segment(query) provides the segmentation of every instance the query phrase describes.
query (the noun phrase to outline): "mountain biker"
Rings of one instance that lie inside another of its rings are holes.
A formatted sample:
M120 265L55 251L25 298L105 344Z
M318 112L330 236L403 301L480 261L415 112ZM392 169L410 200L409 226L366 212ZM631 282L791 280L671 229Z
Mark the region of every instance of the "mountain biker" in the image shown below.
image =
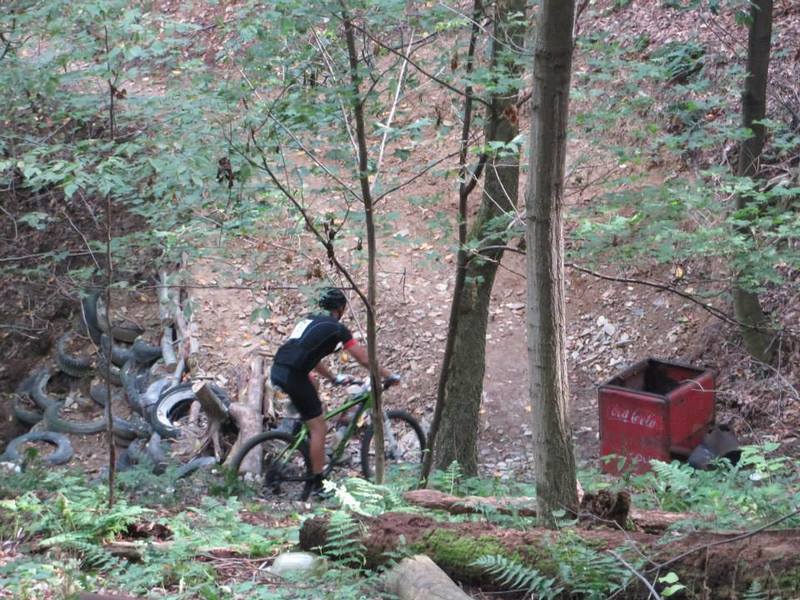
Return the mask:
M346 349L361 366L369 367L367 350L355 340L347 327L340 322L348 300L339 288L327 288L321 296L318 305L328 314L311 314L297 324L286 342L280 346L275 355L270 375L272 384L286 393L306 424L310 434L309 451L313 477L310 484L312 493L320 495L322 491L322 476L325 460L325 442L326 426L322 406L311 371L318 373L337 385L349 384L353 379L344 374L335 375L320 360L340 349ZM390 385L399 381L399 377L393 375L384 368L380 368L380 374Z

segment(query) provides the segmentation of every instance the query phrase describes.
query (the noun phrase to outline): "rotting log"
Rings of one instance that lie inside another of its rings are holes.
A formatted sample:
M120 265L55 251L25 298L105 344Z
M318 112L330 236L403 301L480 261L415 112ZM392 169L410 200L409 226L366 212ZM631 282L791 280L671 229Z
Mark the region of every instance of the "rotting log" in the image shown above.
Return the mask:
M101 593L83 592L79 592L77 598L79 600L137 600L142 597L138 596L122 595L115 592L113 593Z
M387 573L384 584L386 591L396 596L401 600L469 600L470 596L463 592L444 571L440 568L426 555L418 555L404 559Z
M404 499L411 504L433 510L442 510L451 514L480 514L488 509L501 514L536 518L536 499L529 497L484 497L474 496L458 497L427 488L405 492ZM632 508L629 513L629 518L636 530L652 533L659 533L682 521L701 520L701 516L695 513L676 513L654 510L644 510Z
M264 358L258 354L253 354L250 361L250 374L246 386L240 390L238 401L231 404L228 408L229 415L239 428L239 434L226 459L226 465L229 465L232 458L238 451L243 441L262 432L262 408L264 388ZM261 474L261 455L257 452L251 452L245 458L240 468L245 472L257 474Z
M760 531L749 533L694 532L665 540L662 536L640 532L629 532L607 528L589 529L571 528L568 544L575 546L578 537L596 552L610 556L611 551L634 565L645 555L652 562L641 568L641 574L651 582L667 571L674 571L687 588L687 597L712 597L716 599L740 597L756 582L768 595L794 598L800 596L800 530ZM427 555L452 578L465 583L493 584L491 577L472 563L483 556L498 555L513 559L536 569L546 577L558 577L558 568L552 550L566 532L535 528L526 531L505 529L486 522L439 522L429 516L405 513L386 513L377 517L362 517L361 542L365 549L366 567L375 568L388 561L391 553L402 549ZM327 545L328 520L325 516L306 519L300 530L300 548L311 551ZM628 588L618 598L643 598L648 594L637 578L632 578ZM559 582L567 588L570 582Z

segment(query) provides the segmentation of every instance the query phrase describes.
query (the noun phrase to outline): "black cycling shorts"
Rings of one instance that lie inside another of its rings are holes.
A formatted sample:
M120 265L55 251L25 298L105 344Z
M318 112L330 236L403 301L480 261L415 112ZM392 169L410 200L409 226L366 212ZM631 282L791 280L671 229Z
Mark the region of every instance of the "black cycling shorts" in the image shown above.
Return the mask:
M310 379L308 374L296 370L283 365L273 364L270 375L272 384L286 393L304 421L319 417L322 413L322 405L316 390Z

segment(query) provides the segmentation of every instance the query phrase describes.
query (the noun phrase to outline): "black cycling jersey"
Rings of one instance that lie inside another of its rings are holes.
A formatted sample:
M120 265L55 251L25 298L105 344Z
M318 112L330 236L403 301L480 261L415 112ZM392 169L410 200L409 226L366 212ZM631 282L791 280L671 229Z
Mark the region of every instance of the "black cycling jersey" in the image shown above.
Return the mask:
M340 344L344 348L350 348L355 342L350 331L334 317L326 315L311 315L296 325L290 337L277 351L274 360L275 364L282 365L307 374L318 364L321 359L335 351Z

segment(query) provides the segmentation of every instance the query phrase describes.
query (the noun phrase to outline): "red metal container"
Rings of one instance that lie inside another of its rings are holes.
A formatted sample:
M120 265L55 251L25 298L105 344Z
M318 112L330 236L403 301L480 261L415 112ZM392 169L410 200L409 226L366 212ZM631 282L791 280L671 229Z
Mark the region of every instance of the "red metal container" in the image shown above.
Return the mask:
M598 387L600 422L601 456L615 455L626 458L622 470L643 473L650 469L649 460L656 459L668 462L674 458L686 458L701 441L705 431L714 421L714 375L712 371L681 364L648 359L635 364ZM620 460L613 459L603 462L603 471L617 475L620 471Z

